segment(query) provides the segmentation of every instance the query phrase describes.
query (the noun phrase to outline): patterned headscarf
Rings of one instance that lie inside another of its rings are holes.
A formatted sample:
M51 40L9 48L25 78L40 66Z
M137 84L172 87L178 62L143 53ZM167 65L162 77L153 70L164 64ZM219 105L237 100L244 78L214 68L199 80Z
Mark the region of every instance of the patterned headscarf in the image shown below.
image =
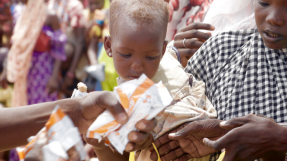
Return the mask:
M44 24L46 17L46 8L44 0L29 0L27 4L26 8L21 15L16 23L14 30L14 34L12 37L13 44L8 54L7 71L7 77L10 82L14 82L14 95L12 103L12 107L27 105L27 77L29 70L31 60L34 47L36 43L38 37Z

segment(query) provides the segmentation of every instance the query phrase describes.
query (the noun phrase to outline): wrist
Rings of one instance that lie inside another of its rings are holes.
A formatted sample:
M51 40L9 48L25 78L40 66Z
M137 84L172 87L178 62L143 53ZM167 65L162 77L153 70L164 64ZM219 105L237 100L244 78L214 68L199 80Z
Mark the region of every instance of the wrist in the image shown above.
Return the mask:
M62 109L65 113L66 114L70 117L76 127L80 126L79 125L79 121L81 112L81 99L79 98L69 98L67 99L59 100L59 103L56 104L59 104Z
M271 148L275 151L287 151L287 138L285 137L287 133L287 127L285 127L278 125L278 131L275 136L276 139L273 146L272 147L274 148Z

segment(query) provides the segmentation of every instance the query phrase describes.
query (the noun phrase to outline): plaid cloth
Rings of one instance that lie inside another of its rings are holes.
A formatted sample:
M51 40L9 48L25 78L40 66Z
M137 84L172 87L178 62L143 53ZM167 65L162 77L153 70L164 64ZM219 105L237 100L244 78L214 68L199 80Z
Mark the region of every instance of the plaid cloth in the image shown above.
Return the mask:
M221 33L205 42L195 55L190 59L186 68L186 72L193 74L196 78L201 80L206 83L206 94L218 112L218 119L224 120L228 120L235 117L241 117L251 113L260 114L273 119L278 123L287 121L287 48L276 50L270 49L264 45L264 43L260 35L256 29L251 30L245 30L225 32Z

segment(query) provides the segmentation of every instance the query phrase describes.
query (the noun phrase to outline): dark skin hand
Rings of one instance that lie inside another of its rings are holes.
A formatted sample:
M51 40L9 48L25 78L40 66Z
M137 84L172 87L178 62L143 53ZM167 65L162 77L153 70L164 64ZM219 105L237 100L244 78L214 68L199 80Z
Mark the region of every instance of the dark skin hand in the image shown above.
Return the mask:
M236 160L249 161L259 158L263 158L264 161L270 160L283 161L287 150L284 146L286 145L286 128L279 125L274 120L250 114L250 115L240 118L234 118L226 122L221 122L220 126L225 129L232 129L225 135L219 139L215 141L206 138L204 141L207 146L217 151L225 148L226 152L224 159L224 161L231 161ZM284 150L285 152L280 152Z
M125 151L123 155L119 154L111 144L108 148L104 143L104 141L98 142L98 140L84 137L85 141L93 146L98 158L103 161L108 160L128 160L129 156L129 152L135 151L148 148L152 143L153 142L153 138L151 133L150 132L155 128L156 124L156 120L154 118L152 121L142 120L135 125L135 127L140 131L132 131L128 136L129 141L130 141L126 146L126 147Z
M193 55L201 46L205 41L211 37L211 33L205 33L197 30L207 30L211 31L215 29L212 25L209 24L196 22L184 27L175 35L174 40L174 46L176 47L180 54L182 62L182 66L184 67L186 66L188 61ZM186 39L185 42L186 48L184 47L183 42L184 39Z
M60 105L62 109L72 120L75 126L77 126L81 134L86 134L87 130L99 115L106 110L109 110L114 117L116 121L122 124L127 123L128 117L125 111L121 105L117 100L115 94L112 92L103 91L97 92L91 92L86 96L81 98L65 99L60 100L53 102L49 102L27 106L18 107L12 108L0 108L0 152L9 149L27 144L27 138L34 135L45 126L46 121L47 122L52 111L56 105ZM133 145L131 151L139 147L138 144L142 144L150 140L145 136L149 135L143 132L138 136L136 132L137 138L134 142L132 140ZM144 129L149 129L150 125L156 125L155 120L147 121L146 120L138 122L144 125Z
M209 120L204 120L187 123L180 126L174 130L166 134L155 140L155 144L158 149L160 154L163 161L168 160L181 161L186 160L192 158L198 158L205 157L217 151L206 146L203 142L203 138L209 138L212 140L216 140L229 131L221 128L220 128L219 124L222 120L212 119L207 119ZM157 160L157 155L153 151L150 157L153 160Z

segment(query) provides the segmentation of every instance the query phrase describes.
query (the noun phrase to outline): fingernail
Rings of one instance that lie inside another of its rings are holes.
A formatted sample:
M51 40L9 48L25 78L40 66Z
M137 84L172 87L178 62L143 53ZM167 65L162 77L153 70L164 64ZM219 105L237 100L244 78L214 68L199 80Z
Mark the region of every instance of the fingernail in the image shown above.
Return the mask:
M220 121L220 126L226 126L226 121L222 121L221 123Z
M203 141L204 144L206 144L206 142L207 138L204 138Z
M170 133L169 136L171 137L175 137L177 135L174 133Z
M127 151L132 151L133 148L132 145L128 144L126 148Z
M202 140L205 145L205 139L207 138L203 138L203 140Z
M214 31L215 27L211 25L211 29L213 29Z
M124 122L128 119L126 114L125 113L122 113L118 114L118 120L120 123Z
M151 154L154 150L150 150Z
M132 141L133 141L137 140L138 136L137 138L137 134L136 136L135 134L131 136Z
M142 130L146 128L146 125L144 123L140 123L139 126L140 129Z

